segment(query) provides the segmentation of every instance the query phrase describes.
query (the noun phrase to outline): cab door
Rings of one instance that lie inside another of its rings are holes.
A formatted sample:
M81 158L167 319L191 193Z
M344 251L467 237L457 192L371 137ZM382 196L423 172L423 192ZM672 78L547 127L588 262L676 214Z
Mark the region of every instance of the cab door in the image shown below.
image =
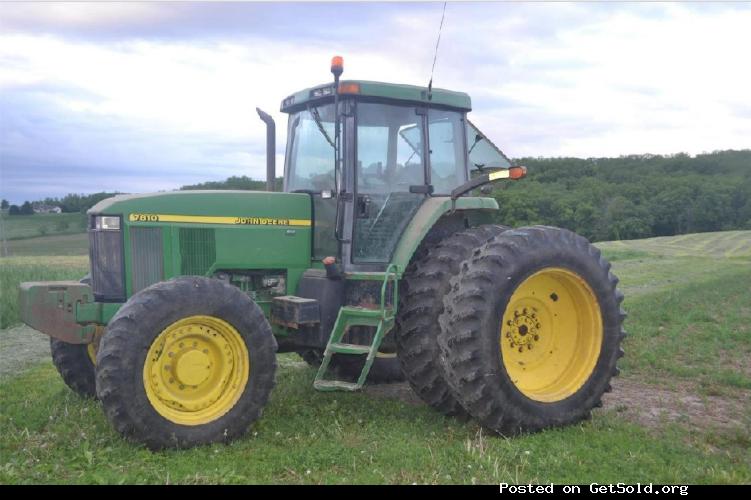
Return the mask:
M425 114L413 105L395 105L372 102L359 102L357 106L356 135L355 201L353 209L352 263L356 265L385 264L389 262L402 233L425 198L425 192L414 188L425 186L425 172L423 118Z

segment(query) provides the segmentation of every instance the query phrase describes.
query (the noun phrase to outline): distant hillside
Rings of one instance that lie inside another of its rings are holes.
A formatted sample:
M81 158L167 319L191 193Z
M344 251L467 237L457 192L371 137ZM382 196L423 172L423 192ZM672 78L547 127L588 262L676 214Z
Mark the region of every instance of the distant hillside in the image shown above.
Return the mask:
M751 150L717 152L690 157L683 154L669 156L649 155L614 158L521 158L514 162L528 167L528 176L521 181L499 184L493 194L501 206L496 220L512 226L546 224L569 228L594 241L630 239L691 233L751 228Z

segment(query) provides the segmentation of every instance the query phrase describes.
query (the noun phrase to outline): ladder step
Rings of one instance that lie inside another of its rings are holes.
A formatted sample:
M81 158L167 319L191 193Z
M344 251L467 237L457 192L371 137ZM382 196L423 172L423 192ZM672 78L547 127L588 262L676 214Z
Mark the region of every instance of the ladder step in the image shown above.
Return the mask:
M355 391L361 389L361 385L351 382L340 381L332 380L314 380L314 389L321 391L334 391L338 390Z
M330 351L337 353L344 354L368 354L370 351L370 346L366 346L362 345L345 343L331 343L329 346Z
M347 315L352 317L371 318L381 318L384 312L379 308L373 309L361 307L353 306L345 306L341 308L343 313ZM393 316L393 308L387 306L385 309L386 316Z

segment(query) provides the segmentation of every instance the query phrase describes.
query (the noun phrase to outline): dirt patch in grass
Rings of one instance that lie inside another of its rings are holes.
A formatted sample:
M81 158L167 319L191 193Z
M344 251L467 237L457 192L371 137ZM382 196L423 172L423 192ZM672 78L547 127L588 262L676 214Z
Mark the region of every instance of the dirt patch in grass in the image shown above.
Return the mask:
M628 420L649 428L658 428L667 423L676 423L699 429L720 429L743 428L747 419L751 416L751 390L724 388L721 395L709 395L694 384L677 381L673 387L663 387L642 382L627 378L616 378L612 380L613 391L603 397L603 411L614 410ZM370 395L399 401L413 405L420 405L424 404L407 383L365 386L365 392Z
M364 385L363 391L367 394L371 396L400 401L412 405L423 405L425 404L415 393L407 382L403 382L401 383Z
M713 395L703 394L698 385L687 382L675 382L673 387L668 388L654 385L627 378L617 378L613 380L613 392L603 397L603 409L608 410L616 410L628 419L650 428L656 428L666 423L680 423L696 429L719 428L732 428L743 427L751 406L751 391L739 389L726 389L722 395Z

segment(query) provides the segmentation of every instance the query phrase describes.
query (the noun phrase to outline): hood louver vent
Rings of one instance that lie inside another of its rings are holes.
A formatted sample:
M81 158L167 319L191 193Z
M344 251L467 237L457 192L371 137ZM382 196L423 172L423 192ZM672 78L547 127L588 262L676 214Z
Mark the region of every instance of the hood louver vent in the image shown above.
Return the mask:
M214 229L192 228L180 228L179 232L181 265L181 275L206 275L216 260L216 247Z

